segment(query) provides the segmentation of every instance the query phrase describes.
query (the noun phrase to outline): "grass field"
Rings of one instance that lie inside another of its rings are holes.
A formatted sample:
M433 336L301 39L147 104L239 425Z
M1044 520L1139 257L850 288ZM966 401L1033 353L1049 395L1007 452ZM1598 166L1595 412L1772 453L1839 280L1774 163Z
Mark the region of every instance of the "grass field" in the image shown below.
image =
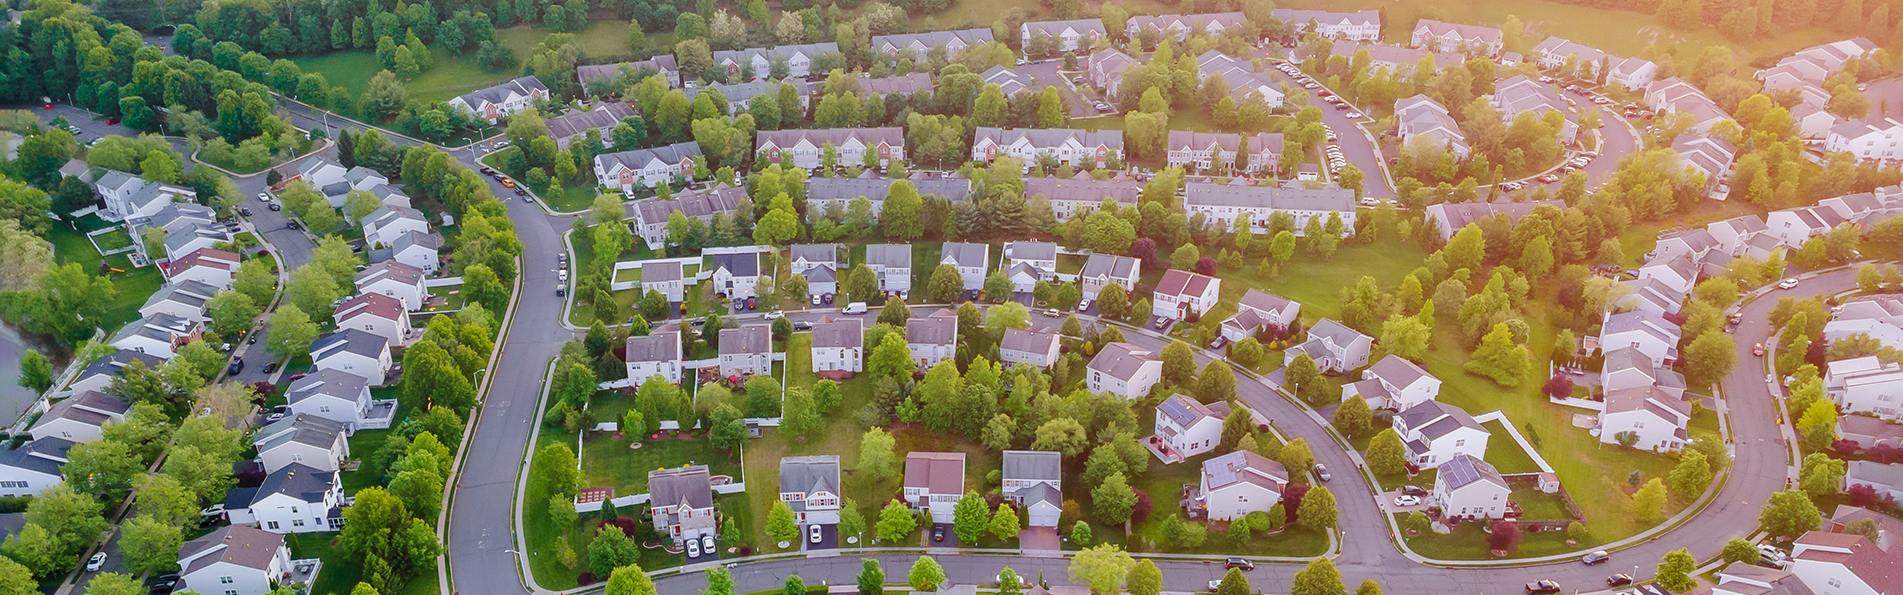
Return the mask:
M477 64L474 52L455 54L440 48L432 48L432 67L404 84L410 99L431 102L447 100L460 94L519 76L520 69L515 67L495 72L484 71ZM366 92L369 79L382 69L373 50L354 50L294 58L302 71L320 73L333 85L344 87L354 98ZM582 49L588 55L624 55L629 53L626 44L626 22L611 20L594 21L585 31L575 34ZM550 33L545 28L513 27L495 32L498 42L514 51L518 61L525 60L536 45ZM648 35L651 48L671 47L672 33Z
M53 245L55 259L58 264L77 263L91 273L101 273L100 264L103 260L110 267L121 269L125 272L104 272L105 277L113 283L116 293L104 319L98 323L109 335L124 324L140 318L138 309L163 283L163 277L155 267L133 267L126 254L102 258L85 235L86 231L100 229L108 224L95 217L87 217L77 223L78 229L55 223L51 226L50 239Z

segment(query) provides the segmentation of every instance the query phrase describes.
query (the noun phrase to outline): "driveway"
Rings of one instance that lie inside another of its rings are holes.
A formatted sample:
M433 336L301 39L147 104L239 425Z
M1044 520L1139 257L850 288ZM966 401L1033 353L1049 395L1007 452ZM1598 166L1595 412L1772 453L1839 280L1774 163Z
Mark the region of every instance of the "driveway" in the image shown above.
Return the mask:
M1019 534L1019 542L1022 549L1029 551L1060 551L1062 540L1054 527L1029 527L1022 530Z

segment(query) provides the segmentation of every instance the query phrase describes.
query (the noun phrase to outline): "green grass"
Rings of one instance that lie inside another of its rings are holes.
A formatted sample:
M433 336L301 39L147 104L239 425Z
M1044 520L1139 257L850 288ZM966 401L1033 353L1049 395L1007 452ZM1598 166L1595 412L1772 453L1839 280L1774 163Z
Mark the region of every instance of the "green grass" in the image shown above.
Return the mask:
M592 184L592 180L583 175L563 186L563 192L556 194L548 192L546 188L538 189L531 188L535 196L557 212L574 212L589 209L600 190ZM520 150L514 146L482 156L480 163L501 171L504 158L509 152ZM524 184L523 180L513 172L511 177L516 177L517 184Z
M1426 254L1411 242L1389 241L1385 239L1371 244L1343 245L1331 259L1323 260L1297 254L1275 277L1262 277L1256 267L1249 266L1239 271L1231 270L1220 273L1224 281L1221 293L1221 302L1235 304L1249 287L1253 287L1302 303L1301 317L1308 325L1324 317L1340 319L1340 290L1351 287L1363 276L1373 277L1384 289L1394 287L1403 276L1422 264Z
M100 264L103 260L110 267L121 269L125 272L103 272L104 276L114 284L115 294L104 318L98 323L110 334L124 324L141 318L137 309L163 284L163 277L154 266L133 267L125 254L102 258L83 232L105 227L106 223L92 216L77 222L78 229L56 223L51 226L50 239L53 245L55 259L58 264L77 263L90 273L101 274Z
M458 56L440 48L432 48L432 66L414 78L402 83L410 99L427 102L444 101L466 92L508 80L516 76L514 69L497 72L487 72L478 67L473 52ZM338 52L293 59L304 72L322 74L330 84L344 88L353 97L361 97L366 92L370 78L383 69L372 49Z
M1540 472L1540 470L1535 462L1503 428L1499 421L1490 421L1482 424L1484 428L1490 435L1484 457L1486 461L1493 465L1500 473L1507 474Z
M1510 500L1520 507L1525 519L1544 520L1565 519L1571 517L1562 500L1557 494L1547 494L1539 491L1533 486L1523 484L1514 488L1510 495Z
M129 234L121 229L117 229L109 233L101 234L93 238L94 243L101 249L108 251L133 245L133 241Z
M643 441L642 448L632 449L627 438L618 439L612 434L590 431L585 437L581 453L583 487L610 487L618 497L646 492L649 471L693 464L707 464L714 475L739 476L739 466L736 457L718 450L702 435L674 437ZM591 409L599 420L618 419L632 397L607 397L621 406L592 405Z
M1428 531L1418 536L1406 538L1409 547L1419 554L1438 559L1467 560L1478 560L1493 559L1481 523L1469 522L1461 525L1450 534L1440 534ZM1582 545L1566 545L1564 532L1522 532L1521 542L1511 557L1530 557L1563 553L1578 549Z
M627 39L628 30L626 20L596 19L583 31L574 33L576 46L587 56L625 56L630 54ZM551 32L545 29L525 26L497 30L495 36L498 43L513 50L519 61L526 59L538 44ZM647 44L646 51L671 53L674 37L672 31L646 32Z
M285 535L294 559L318 558L324 561L316 580L310 587L308 593L348 593L361 580L361 564L344 559L346 553L338 549L335 542L339 532ZM428 572L413 578L404 585L400 595L425 595L439 592L439 587L436 572Z

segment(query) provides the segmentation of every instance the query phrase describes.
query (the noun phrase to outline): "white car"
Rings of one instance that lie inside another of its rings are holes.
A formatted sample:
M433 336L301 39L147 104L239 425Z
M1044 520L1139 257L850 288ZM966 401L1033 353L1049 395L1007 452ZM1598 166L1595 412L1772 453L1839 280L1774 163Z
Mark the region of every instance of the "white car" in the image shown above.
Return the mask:
M1770 544L1758 544L1757 548L1762 559L1768 562L1775 563L1788 561L1788 555L1782 550Z
M269 194L265 192L261 192L256 195L259 201L268 203L272 200Z
M1215 591L1219 589L1221 585L1222 581L1221 579L1215 579L1208 581L1207 586L1208 590Z
M1086 299L1079 302L1078 307L1077 306L1078 311L1088 311L1093 304L1095 304L1093 300Z
M701 551L699 541L695 539L690 539L685 542L686 550L686 556L690 559L700 557Z
M715 553L714 538L712 535L702 535L700 541L702 548L701 548L706 554L711 555Z
M1397 507L1406 507L1417 506L1421 503L1421 499L1417 496L1411 495L1402 495L1394 498L1392 503Z
M1364 117L1363 113L1357 112L1351 112L1347 114L1347 118L1354 119L1360 119Z
M1795 278L1786 278L1777 284L1777 288L1787 290L1795 287L1799 284L1799 280Z
M817 544L821 542L823 533L821 525L817 524L812 524L809 531L810 535L809 539L811 543Z
M769 320L776 320L784 317L783 311L775 309L764 314L764 319Z
M96 572L100 570L107 559L107 553L102 551L93 555L88 561L85 568L89 572Z

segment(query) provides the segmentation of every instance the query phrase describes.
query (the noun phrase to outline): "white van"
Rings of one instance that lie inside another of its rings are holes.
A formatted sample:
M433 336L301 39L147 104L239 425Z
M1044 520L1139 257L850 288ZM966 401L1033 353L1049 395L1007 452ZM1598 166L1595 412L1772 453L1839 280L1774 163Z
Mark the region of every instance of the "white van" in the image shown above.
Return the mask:
M864 302L852 302L844 307L842 311L844 314L855 315L864 314L868 312L868 305Z

